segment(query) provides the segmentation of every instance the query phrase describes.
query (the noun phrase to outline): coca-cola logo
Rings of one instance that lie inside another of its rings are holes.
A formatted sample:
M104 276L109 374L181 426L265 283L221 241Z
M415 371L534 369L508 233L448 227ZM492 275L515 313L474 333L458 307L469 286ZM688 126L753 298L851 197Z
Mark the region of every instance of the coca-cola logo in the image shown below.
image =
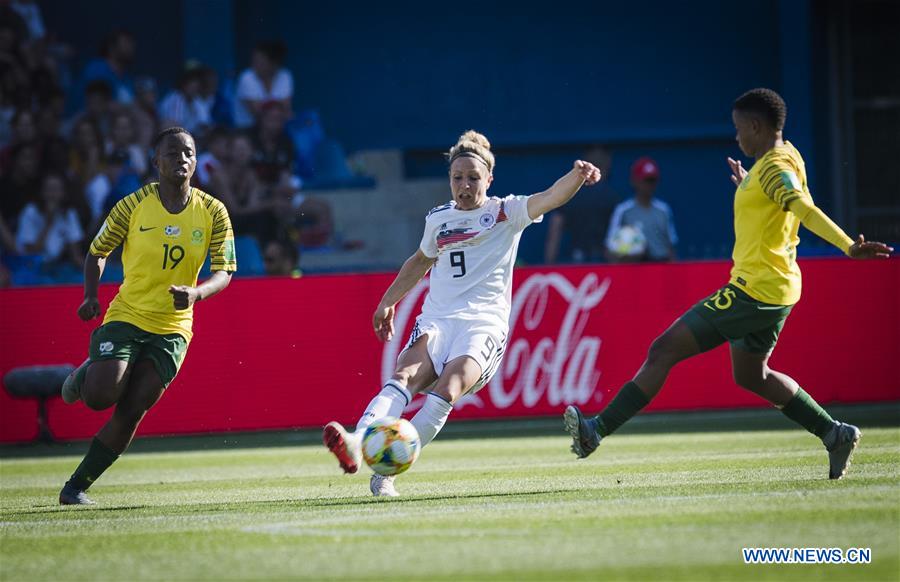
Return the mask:
M533 408L541 404L554 407L570 404L584 404L594 399L601 373L597 368L597 360L602 342L601 338L584 334L585 327L594 310L607 294L611 284L609 276L602 280L594 273L587 273L577 285L558 273L537 273L530 276L514 291L509 322L510 340L501 367L487 386L476 394L465 397L455 404L455 408L471 405L484 408L486 396L493 408L502 409L518 406ZM394 324L398 333L383 348L381 369L385 381L392 375L399 353L405 346L414 321L430 283L424 279L397 305ZM560 318L546 316L550 306L557 314L560 308L554 302L565 302L565 314Z

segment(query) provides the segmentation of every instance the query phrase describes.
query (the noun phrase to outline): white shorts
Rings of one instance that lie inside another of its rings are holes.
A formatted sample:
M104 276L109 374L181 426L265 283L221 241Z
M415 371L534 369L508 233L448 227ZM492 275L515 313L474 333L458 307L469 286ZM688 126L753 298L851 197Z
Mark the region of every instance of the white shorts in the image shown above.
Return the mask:
M499 368L505 350L508 333L508 328L492 322L443 318L429 318L420 316L416 321L404 351L410 347L421 335L428 334L427 350L436 374L440 376L446 364L460 356L470 356L481 366L482 373L479 379L467 393L472 394L486 385Z

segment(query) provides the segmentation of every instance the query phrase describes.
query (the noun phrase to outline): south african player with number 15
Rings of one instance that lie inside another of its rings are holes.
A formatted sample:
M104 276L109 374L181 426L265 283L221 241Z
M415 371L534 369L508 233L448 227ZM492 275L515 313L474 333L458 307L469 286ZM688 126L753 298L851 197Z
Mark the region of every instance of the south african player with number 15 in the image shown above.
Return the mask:
M733 103L732 118L740 151L756 160L749 172L743 168L741 162L728 158L732 181L736 187L734 198L735 243L731 276L727 284L689 309L653 342L640 369L598 416L588 418L575 406L568 406L564 415L565 429L573 437L572 450L580 459L592 454L601 442L642 409L660 391L670 370L679 362L715 348L729 342L735 383L767 400L790 419L821 439L829 455L829 479L843 478L861 434L857 427L834 420L792 377L768 367L769 360L788 315L801 296L801 274L796 258L800 224L855 259L887 259L894 250L881 242L867 241L861 234L854 241L814 203L808 186L805 164L798 150L783 135L787 109L782 97L770 89L758 88L744 93Z

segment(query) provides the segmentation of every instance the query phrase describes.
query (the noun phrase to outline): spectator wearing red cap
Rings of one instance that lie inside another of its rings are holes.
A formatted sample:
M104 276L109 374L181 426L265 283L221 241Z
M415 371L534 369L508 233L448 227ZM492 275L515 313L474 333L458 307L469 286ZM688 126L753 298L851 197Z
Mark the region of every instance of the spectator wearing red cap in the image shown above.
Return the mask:
M618 205L613 212L607 232L606 244L610 261L672 261L675 257L675 248L677 237L671 209L666 203L654 197L660 174L658 164L650 157L641 157L631 166L631 184L635 193L634 197ZM627 231L635 233L642 243L629 245L638 252L626 252L620 242L622 233Z

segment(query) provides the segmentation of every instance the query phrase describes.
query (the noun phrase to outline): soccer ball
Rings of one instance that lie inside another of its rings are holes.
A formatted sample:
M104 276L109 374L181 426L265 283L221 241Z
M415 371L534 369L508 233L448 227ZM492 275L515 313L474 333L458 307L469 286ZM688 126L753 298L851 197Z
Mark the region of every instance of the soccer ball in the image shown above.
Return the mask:
M633 226L625 225L618 228L612 235L608 248L613 253L622 257L635 257L644 253L647 246L647 242L643 232L638 228Z
M387 476L400 474L407 470L416 460L421 448L418 432L408 420L388 417L376 421L365 429L362 441L362 453L364 459L374 472Z

